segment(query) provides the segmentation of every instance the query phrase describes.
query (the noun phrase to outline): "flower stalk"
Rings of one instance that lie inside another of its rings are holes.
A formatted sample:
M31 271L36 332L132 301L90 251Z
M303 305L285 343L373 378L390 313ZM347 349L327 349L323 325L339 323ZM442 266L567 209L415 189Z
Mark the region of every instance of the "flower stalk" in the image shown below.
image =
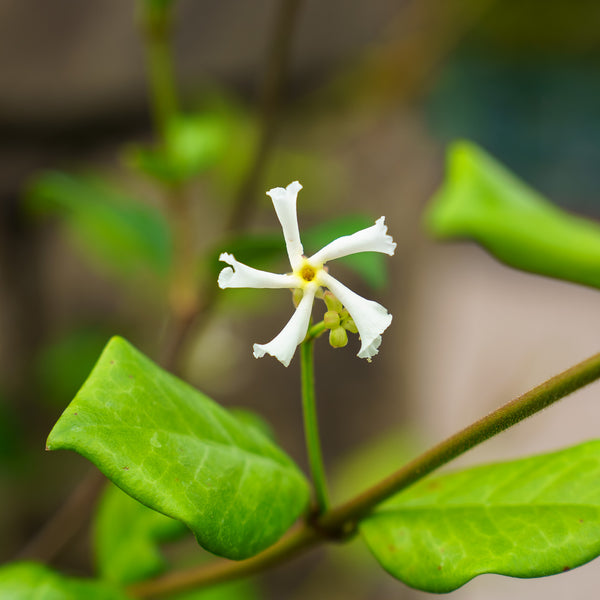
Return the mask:
M301 368L301 386L305 436L311 476L314 488L316 505L315 510L316 515L321 514L327 510L329 505L325 471L324 467L317 419L313 353L314 338L308 337L300 346Z

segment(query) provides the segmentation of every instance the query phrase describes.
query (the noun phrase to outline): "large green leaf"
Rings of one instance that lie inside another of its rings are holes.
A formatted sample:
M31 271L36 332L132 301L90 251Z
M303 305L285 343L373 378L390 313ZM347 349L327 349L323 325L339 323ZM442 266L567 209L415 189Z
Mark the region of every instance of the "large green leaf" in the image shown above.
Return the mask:
M242 559L257 553L276 541L308 505L309 491L307 481L289 457L256 428L244 423L193 388L161 369L122 338L115 337L110 341L89 378L52 430L47 443L49 449L73 449L94 462L114 483L146 505L183 522L194 532L200 544L213 553L235 559Z
M119 584L128 584L154 576L164 570L167 565L159 549L159 543L176 538L187 530L183 523L149 508L123 492L118 487L111 485L106 488L101 500L95 519L93 546L98 570L102 578Z
M481 244L500 260L511 266L528 271L595 287L600 287L600 225L582 218L571 215L555 206L520 180L482 150L473 144L462 141L451 146L448 152L448 167L445 181L434 197L426 217L428 227L433 234L441 238L470 238Z
M142 268L163 275L167 273L171 258L170 236L167 225L159 212L155 209L137 202L98 178L70 175L58 172L48 172L39 176L30 186L27 199L29 207L37 213L59 215L64 219L76 241L90 256L117 273L127 275L136 274Z
M67 577L55 572L41 564L26 562L7 564L0 569L0 598L8 600L127 600L127 596L120 590L107 583L96 581Z
M437 593L453 591L480 573L496 573L518 577L540 577L565 571L589 561L600 554L600 441L594 441L557 452L509 462L478 467L442 476L427 478L391 499L360 524L360 531L376 558L387 571L412 587Z

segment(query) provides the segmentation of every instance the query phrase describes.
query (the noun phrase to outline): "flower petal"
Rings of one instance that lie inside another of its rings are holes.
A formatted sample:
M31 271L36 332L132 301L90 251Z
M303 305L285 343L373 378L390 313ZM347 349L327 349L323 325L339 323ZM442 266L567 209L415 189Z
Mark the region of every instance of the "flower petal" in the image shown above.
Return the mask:
M221 289L230 288L294 288L299 287L300 282L297 276L289 274L277 274L255 269L237 261L232 254L222 253L218 259L232 266L224 268L220 273L218 279L218 284Z
M282 227L289 259L293 270L296 270L302 261L303 251L303 247L300 238L298 225L296 205L297 199L297 194L302 187L298 181L290 183L286 188L274 188L266 192L272 199L275 210Z
M317 287L315 286L309 286L304 290L304 294L300 302L293 315L282 331L272 340L266 344L254 344L253 348L255 358L261 358L266 352L279 360L284 366L288 366L295 352L296 348L302 341L306 335L308 329L314 297Z
M323 264L330 260L356 253L369 251L384 253L389 255L393 255L396 247L396 244L390 235L387 235L387 227L384 222L386 218L382 216L377 220L373 226L359 231L351 235L340 237L324 247L309 259L310 263Z
M362 344L358 354L359 358L370 358L378 353L378 349L381 343L381 335L391 323L392 317L383 306L373 301L365 299L342 284L326 272L322 270L319 274L319 281L328 288L347 309L355 323L359 333Z

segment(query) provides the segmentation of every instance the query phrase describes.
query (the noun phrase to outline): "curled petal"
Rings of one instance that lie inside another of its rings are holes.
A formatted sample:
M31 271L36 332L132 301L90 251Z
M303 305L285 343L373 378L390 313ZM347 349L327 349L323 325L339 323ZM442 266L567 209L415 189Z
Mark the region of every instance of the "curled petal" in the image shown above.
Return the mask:
M386 218L382 216L377 220L373 226L359 231L351 235L340 237L327 245L309 259L312 263L323 264L330 260L356 253L369 251L384 253L389 255L393 255L396 247L396 244L390 235L387 235L387 227L384 222Z
M361 340L361 347L357 357L369 359L378 353L378 349L381 343L381 335L391 323L392 317L383 306L373 301L368 300L355 293L324 271L320 271L319 276L320 282L328 288L347 309L355 323Z
M304 291L303 297L291 318L282 331L272 340L266 344L254 344L253 348L255 358L261 358L266 352L279 360L284 366L288 366L295 352L296 348L302 341L306 335L308 329L316 287L307 287Z
M298 192L303 186L297 181L291 183L285 188L274 188L266 192L272 199L277 216L281 224L285 240L288 255L293 271L299 266L302 260L303 248L300 238L298 225L296 205Z
M218 284L221 289L230 288L293 288L298 287L299 283L297 276L293 275L275 274L260 270L255 269L237 261L232 254L222 253L218 259L232 266L223 269L220 273L218 279Z

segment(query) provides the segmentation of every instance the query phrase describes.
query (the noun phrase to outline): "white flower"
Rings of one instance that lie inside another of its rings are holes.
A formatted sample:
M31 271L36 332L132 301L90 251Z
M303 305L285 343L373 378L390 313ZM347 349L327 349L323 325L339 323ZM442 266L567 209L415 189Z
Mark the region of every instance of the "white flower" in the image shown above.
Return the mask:
M239 262L230 254L224 253L218 258L231 266L222 270L218 278L219 288L300 288L303 292L303 296L292 317L280 333L267 344L254 344L254 357L259 358L267 353L275 357L284 365L288 367L297 346L305 339L308 328L315 294L320 286L327 287L344 306L356 324L361 341L358 357L368 359L377 354L381 341L381 335L391 323L392 317L383 306L373 301L368 300L353 292L329 274L324 266L328 261L359 252L372 251L393 255L396 245L388 234L382 217L372 226L350 235L338 238L309 258L304 257L299 232L296 208L297 195L302 186L296 181L283 188L274 188L267 192L272 199L275 210L282 227L292 272L288 274L275 274L255 269Z

